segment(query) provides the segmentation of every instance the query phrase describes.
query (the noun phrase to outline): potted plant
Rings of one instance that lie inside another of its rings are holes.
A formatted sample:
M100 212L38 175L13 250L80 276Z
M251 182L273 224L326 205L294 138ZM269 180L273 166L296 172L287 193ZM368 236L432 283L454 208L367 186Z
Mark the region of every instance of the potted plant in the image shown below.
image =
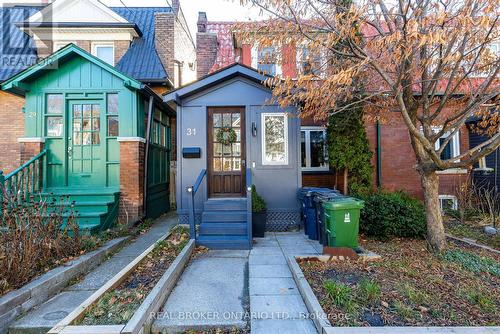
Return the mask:
M265 231L267 211L266 203L264 199L258 194L256 190L255 185L252 185L252 237L264 237Z

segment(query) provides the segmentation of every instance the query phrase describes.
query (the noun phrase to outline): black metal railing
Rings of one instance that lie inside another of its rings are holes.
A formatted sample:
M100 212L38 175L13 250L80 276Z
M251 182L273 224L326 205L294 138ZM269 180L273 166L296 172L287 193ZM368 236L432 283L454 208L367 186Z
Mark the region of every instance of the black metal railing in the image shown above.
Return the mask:
M206 169L202 169L195 182L194 185L187 187L186 190L189 194L188 203L188 208L190 231L190 238L196 240L196 231L195 206L194 204L195 196L202 183L203 179L206 174Z

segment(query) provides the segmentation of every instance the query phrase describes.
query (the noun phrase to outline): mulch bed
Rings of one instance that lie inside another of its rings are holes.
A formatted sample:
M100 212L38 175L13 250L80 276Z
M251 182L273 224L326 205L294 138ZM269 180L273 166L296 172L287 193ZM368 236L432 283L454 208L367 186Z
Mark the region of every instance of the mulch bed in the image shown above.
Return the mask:
M136 268L119 286L103 295L87 312L84 317L76 322L76 325L101 325L122 324L127 322L133 315L135 311L141 304L148 294L154 287L182 250L189 240L189 233L187 228L177 227L166 240L158 243L155 247L141 262ZM197 250L196 253L203 252L203 250Z
M333 326L481 326L500 325L500 256L489 251L451 242L446 252L438 256L433 255L427 251L424 240L394 239L389 241L363 240L362 246L382 256L381 261L367 262L349 260L325 263L303 261L299 263L309 283Z
M472 221L466 223L462 223L458 220L446 217L444 221L445 228L446 232L454 236L464 238L468 238L474 240L478 243L488 246L497 250L500 250L500 234L494 235L489 235L483 232L484 226L477 222Z

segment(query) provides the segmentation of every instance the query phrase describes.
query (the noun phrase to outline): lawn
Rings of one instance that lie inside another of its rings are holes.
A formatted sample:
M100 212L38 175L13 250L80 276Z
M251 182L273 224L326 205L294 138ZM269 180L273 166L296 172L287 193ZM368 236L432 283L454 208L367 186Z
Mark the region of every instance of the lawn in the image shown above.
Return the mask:
M495 249L500 250L500 234L494 235L489 235L483 232L484 228L480 221L471 221L464 223L462 223L458 220L447 217L445 217L444 223L446 232L454 236L464 238L472 239L478 243L486 245Z
M362 241L362 246L382 256L381 260L376 262L340 261L328 263L305 261L299 263L308 281L334 326L481 326L500 325L500 256L491 252L451 242L446 252L439 256L435 256L429 253L423 240L397 239L382 241L369 239Z

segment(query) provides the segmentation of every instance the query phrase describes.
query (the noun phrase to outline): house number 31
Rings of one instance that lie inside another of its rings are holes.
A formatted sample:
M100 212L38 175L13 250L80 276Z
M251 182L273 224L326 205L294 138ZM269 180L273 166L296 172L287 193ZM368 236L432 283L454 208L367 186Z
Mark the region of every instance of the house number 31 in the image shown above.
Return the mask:
M187 136L195 136L196 134L196 128L187 128L186 131Z

